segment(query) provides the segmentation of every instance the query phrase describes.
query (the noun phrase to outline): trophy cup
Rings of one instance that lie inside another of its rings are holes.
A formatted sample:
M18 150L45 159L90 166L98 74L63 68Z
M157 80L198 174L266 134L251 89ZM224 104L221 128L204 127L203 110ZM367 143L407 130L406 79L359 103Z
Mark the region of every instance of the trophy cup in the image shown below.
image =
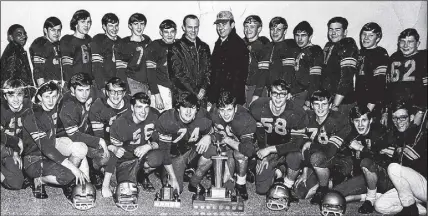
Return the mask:
M169 184L169 177L168 175L168 180L166 184L160 189L160 192L157 192L155 196L154 205L154 207L163 207L176 208L180 208L180 205L181 201L178 194Z
M223 178L225 163L228 158L222 150L219 143L214 143L217 147L217 155L210 158L213 160L214 174L214 187L211 187L207 192L205 199L197 199L193 198L193 209L208 210L227 211L238 212L244 212L244 204L242 199L238 195L238 198L234 197L231 192L227 190L223 185Z

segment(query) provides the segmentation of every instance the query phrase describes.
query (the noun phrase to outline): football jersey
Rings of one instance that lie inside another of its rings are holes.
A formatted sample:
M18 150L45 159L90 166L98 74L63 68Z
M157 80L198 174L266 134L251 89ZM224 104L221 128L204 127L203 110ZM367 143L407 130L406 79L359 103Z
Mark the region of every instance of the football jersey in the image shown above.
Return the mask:
M323 60L323 52L320 46L316 45L310 45L300 50L299 54L297 55L294 67L295 71L295 81L292 82L291 93L294 94L302 92L306 90L308 91L308 96L310 97L314 91L319 89L320 87L321 76Z
M30 99L24 98L22 108L19 112L13 112L10 108L6 100L2 98L0 107L1 109L1 114L0 112L1 120L1 127L3 132L3 129L5 133L12 136L16 136L22 138L23 119L22 118L23 113L25 112L32 107L32 103Z
M328 91L332 94L337 94L345 96L342 102L344 104L354 103L353 86L353 78L356 73L357 69L358 48L356 44L354 39L348 37L342 39L338 42L327 42L324 48L324 61L322 73L322 88Z
M0 158L2 161L5 157L12 156L13 154L13 152L20 152L20 147L18 146L19 138L15 136L11 136L3 132L5 131L1 130L0 131L0 138L1 154L1 158Z
M71 96L70 92L67 92L59 104L59 108L58 137L68 137L74 142L82 142L89 146L98 150L100 138L89 134L89 121L88 119L89 111L93 101L93 98L91 97L87 100L85 104L80 103L74 96Z
M159 116L159 112L154 108L150 107L149 113L144 121L138 124L134 123L132 112L127 112L116 120L111 126L110 135L111 142L113 145L121 147L125 149L125 153L120 160L128 160L136 158L134 154L134 150L138 147L147 144L152 141L158 139L154 136L158 134L154 131L156 122Z
M250 111L253 117L257 123L257 128L264 129L264 133L266 137L263 141L260 137L264 135L259 133L259 129L255 135L259 137L258 139L260 148L264 148L270 146L276 146L282 144L289 143L291 136L291 130L300 130L305 128L305 124L307 120L306 115L303 109L298 107L294 107L292 102L287 102L285 110L281 114L277 116L272 113L270 106L271 98L264 97L258 99L252 103L250 107Z
M406 57L399 51L395 52L390 58L387 73L387 78L388 84L387 84L389 99L392 100L402 97L411 101L411 103L422 107L426 107L427 79L427 50L419 50L416 54Z
M41 158L48 158L59 164L61 164L67 157L61 154L55 147L56 132L57 110L56 108L48 112L43 109L41 105L34 104L32 109L26 111L23 117L23 122L24 126L23 131L23 138L24 150L22 154L24 156L30 155L33 156L41 156Z
M246 44L249 51L249 64L248 77L246 83L247 85L252 86L256 85L259 79L262 74L268 73L269 65L270 51L270 45L269 47L270 42L268 38L262 36L253 42L249 42L247 38L244 37L243 39Z
M51 43L47 38L43 36L36 39L34 41L31 45L29 50L31 59L33 66L33 72L34 78L37 82L37 79L42 78L46 81L53 80L62 80L61 57L60 47L59 42Z
M150 90L153 95L160 93L157 85L161 85L168 88L172 88L172 84L169 78L169 73L167 61L167 56L170 51L172 47L172 44L167 44L161 39L157 39L150 43L145 50L144 56L146 57L146 64L148 80Z
M256 122L247 109L246 109L240 105L237 105L237 110L231 122L226 123L220 115L218 108L214 108L211 112L211 119L213 123L214 127L214 132L222 135L222 137L229 137L234 140L240 142L239 151L248 157L252 156L252 152L247 150L254 149L254 134L256 131Z
M103 138L107 142L111 141L109 136L110 132L110 128L114 121L126 112L131 110L130 106L130 96L126 95L123 99L124 103L123 107L119 109L115 109L110 106L107 102L108 98L97 98L90 108L88 117L91 125L92 130L91 134L97 137Z
M104 88L104 84L112 77L117 76L116 69L116 59L119 41L122 39L118 36L117 36L116 40L111 40L107 35L103 33L104 34L99 34L95 35L91 43L92 61L92 74L94 77L96 83L100 89Z
M146 61L144 55L144 51L147 47L151 40L148 36L143 34L144 40L140 42L132 41L130 36L124 38L120 41L119 46L117 52L116 60L116 64L117 76L125 80L126 77L128 77L143 83L147 83L147 74Z
M159 145L164 145L162 146L170 145L170 151L171 155L181 155L185 153L189 150L194 147L195 144L199 142L202 137L208 134L211 134L213 130L212 127L212 121L203 115L197 114L194 120L187 124L183 123L179 115L178 111L174 109L171 109L164 112L159 118L156 124L156 130L159 134Z
M89 35L85 35L83 39L75 37L74 35L66 35L60 39L60 48L62 56L62 62L64 79L67 83L73 75L77 73L82 72L92 75L91 60L91 50L90 43L92 39Z
M388 62L388 53L383 47L377 47L373 49L361 49L358 58L358 71L357 71L355 88L356 96L356 100L362 104L372 103L373 104L378 104L384 100L386 74Z
M311 153L320 150L325 152L329 156L333 156L341 147L345 139L351 131L351 127L347 117L339 113L331 110L327 117L322 123L318 123L316 119L317 117L314 111L310 110L311 111L307 111L309 120L306 128L308 136L312 142L310 149Z

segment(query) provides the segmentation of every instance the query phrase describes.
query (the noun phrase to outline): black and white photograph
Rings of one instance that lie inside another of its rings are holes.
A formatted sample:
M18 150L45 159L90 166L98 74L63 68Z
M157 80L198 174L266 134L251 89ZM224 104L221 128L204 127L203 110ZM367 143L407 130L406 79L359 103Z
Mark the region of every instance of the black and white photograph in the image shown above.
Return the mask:
M427 54L428 32L427 1L1 1L0 52L1 191L1 215L310 215L333 216L356 215L427 215L427 129Z

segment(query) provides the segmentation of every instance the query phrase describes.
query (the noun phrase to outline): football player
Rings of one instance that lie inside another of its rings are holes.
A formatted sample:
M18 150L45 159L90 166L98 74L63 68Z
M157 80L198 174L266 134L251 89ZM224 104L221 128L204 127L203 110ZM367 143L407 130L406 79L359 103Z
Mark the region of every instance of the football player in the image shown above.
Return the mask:
M81 72L87 73L92 75L91 51L90 44L92 40L91 36L87 35L91 27L92 23L91 17L89 12L85 10L79 10L74 13L72 18L70 22L70 29L75 32L70 35L66 35L60 39L60 48L62 57L63 75L63 79L66 83L75 74Z
M306 126L307 135L310 137L309 141L304 144L301 151L306 164L309 164L315 171L316 176L308 167L303 167L303 172L295 184L298 185L302 182L306 184L306 188L311 189L317 181L313 179L318 179L319 185L315 194L311 200L311 204L316 204L320 205L322 199L328 190L329 177L332 177L334 185L343 181L343 179L351 174L352 166L352 158L339 152L343 143L343 141L350 132L351 128L347 118L336 111L331 111L332 101L332 97L328 91L324 90L318 90L313 93L310 99L312 111L308 111L309 122Z
M294 67L296 72L295 79L292 83L291 90L291 94L294 95L296 103L299 101L302 105L305 110L310 109L310 105L309 98L316 89L317 91L320 87L320 81L322 68L323 54L321 47L317 45L313 45L311 41L313 33L313 29L310 24L306 21L302 21L293 29L294 39L301 50L300 51L296 58L296 61Z
M380 111L385 93L385 83L387 66L389 57L387 51L382 47L378 46L378 44L382 38L382 29L377 23L371 22L363 26L360 32L360 39L361 49L358 58L358 72L356 77L355 86L356 100L358 104L366 105L372 112L375 108Z
M373 114L367 106L367 104L359 104L351 109L349 115L350 119L354 126L352 131L344 141L349 148L348 153L352 153L353 165L354 165L353 172L354 177L334 187L334 189L340 192L349 202L351 197L359 197L357 201L366 200L358 210L359 213L368 214L374 212L374 206L377 196L377 192L384 193L394 187L389 179L387 172L387 167L390 160L387 156L380 154L382 149L387 149L386 136L386 130L380 124L376 124L373 120ZM348 196L351 195L361 195L362 196Z
M177 32L177 28L176 23L168 19L161 22L159 26L159 33L163 39L158 39L154 41L148 45L147 49L145 49L146 63L149 86L151 93L151 98L152 106L159 110L161 112L172 108L172 90L171 92L172 84L169 78L169 74L167 62L167 55L172 46L175 41L175 37Z
M33 73L37 86L39 86L45 82L51 80L55 80L63 82L63 78L61 60L61 55L59 41L61 36L62 24L60 20L56 17L50 17L46 19L43 28L44 36L37 38L31 45L29 50L30 52L31 60L33 64Z
M216 155L216 148L211 144L213 130L212 125L212 121L206 117L206 110L200 107L199 101L195 95L188 92L182 92L175 101L174 108L166 111L159 117L156 126L156 130L159 134L159 145L167 146L167 151L164 163L166 171L169 175L169 181L171 186L180 194L183 190L183 176L187 165L194 159L199 158L195 174L190 178L188 189L192 192L196 193L196 197L205 194L205 189L200 183L203 177L212 165L211 156Z
M423 123L418 127L411 123L414 117L411 110L412 106L408 102L398 101L391 106L392 115L392 119L394 126L393 130L388 131L390 140L388 140L389 148L381 151L381 154L385 154L391 157L393 162L387 167L388 175L392 182L395 188L388 191L378 198L374 205L377 212L383 214L410 215L426 215L425 203L427 203L427 136Z
M287 174L283 180L284 184L288 189L292 188L295 181L299 173L302 157L300 151L300 147L303 141L302 136L291 134L291 129L298 130L304 129L307 122L306 114L301 107L297 107L289 100L289 96L290 89L284 80L277 80L272 83L269 89L270 98L260 98L252 103L250 107L250 111L252 115L257 122L256 136L258 144L257 158L258 157L256 172L256 193L263 195L267 193L269 189L274 182L274 178L279 178L276 174L276 169L282 165L287 164Z
M133 95L138 92L148 92L147 69L145 65L144 49L152 42L151 38L143 33L145 28L147 24L147 18L143 14L139 13L135 13L130 16L128 23L128 27L131 31L131 35L126 37L121 40L117 51L116 62L117 77L121 78L123 80L128 83L128 87L131 95Z
M260 17L256 15L249 15L244 21L244 33L245 37L243 38L249 51L249 69L248 76L246 82L246 108L249 108L258 81L261 76L269 73L269 60L271 52L271 45L269 39L263 36L259 36L262 29L262 21ZM263 89L258 90L263 92ZM267 96L266 94L261 96Z
M90 167L91 171L91 180L98 189L101 185L100 180L100 171L102 167L108 164L109 158L109 152L104 138L97 137L89 134L89 122L88 117L90 108L95 97L91 93L91 88L93 84L93 81L89 75L85 73L78 73L72 76L68 84L70 91L65 94L59 105L59 120L57 137L68 137L74 142L81 142L88 146L88 156L91 160L88 161L93 163ZM74 148L70 144L69 146L65 145L64 148ZM89 171L87 171L87 175L89 176Z
M420 124L423 114L426 109L427 101L426 99L427 95L427 50L417 50L420 43L419 39L420 37L418 33L415 29L409 28L401 32L398 38L398 51L391 55L389 62L387 73L387 98L390 103L394 102L398 98L404 98L409 101L412 105L417 107L414 122L416 124Z
M105 88L105 92L106 98L97 98L91 107L89 111L88 118L91 124L92 128L91 135L104 139L108 144L110 141L110 128L114 121L123 114L130 109L130 97L126 95L126 83L119 78L114 77L107 81ZM117 158L111 157L107 165L104 170L104 178L102 188L102 193L103 197L111 197L112 195L110 189L110 182L111 176L115 169L116 163Z
M62 186L66 197L71 200L72 190L75 184L80 184L90 180L88 176L78 168L78 162L82 160L86 155L87 148L84 144L78 145L80 143L73 143L67 138L56 138L57 105L59 88L54 82L50 81L41 85L36 94L36 100L37 104L34 104L32 108L26 111L23 117L23 136L24 150L22 154L23 158L23 167L25 172L30 178L34 178L34 186L33 193L36 198L47 198L45 187L46 183ZM70 143L74 144L73 151L69 156L65 156L65 152L63 148L58 148L58 145L62 145L66 143Z
M108 13L103 16L101 22L104 33L96 34L90 44L92 56L92 74L95 80L94 80L97 87L102 92L104 92L104 85L106 81L115 76L117 76L116 67L116 59L118 46L121 39L118 35L119 27L119 19L114 13Z
M276 80L281 79L286 80L288 86L293 80L295 72L294 66L296 57L299 51L299 48L296 43L293 39L285 39L285 35L287 31L288 27L288 23L284 18L280 17L273 17L269 24L270 36L272 41L268 52L269 60L269 72L264 74L264 76L261 76L257 85L253 98L252 102L262 95L262 90L270 85Z
M322 89L324 89L334 96L332 107L333 110L338 110L339 105L342 105L340 111L345 115L347 115L354 104L353 85L353 78L357 70L357 66L358 48L353 38L346 37L347 33L348 22L346 18L340 17L334 17L329 20L327 25L328 29L328 36L329 42L327 42L324 48L324 65L322 73Z
M109 147L118 159L116 175L119 188L123 182L126 186L132 183L136 188L137 182L142 180L137 177L139 172L143 173L144 178L142 183L143 189L150 192L154 192L154 187L148 179L148 173L163 164L163 160L165 152L164 148L159 148L158 143L154 141L159 139L157 137L157 132L154 131L156 122L160 113L154 108L150 106L150 97L145 93L141 92L134 95L130 100L132 112L127 112L116 120L111 127L110 138L112 143ZM116 194L116 200L120 201L120 194Z
M20 155L23 149L23 144L21 139L17 137L6 134L2 127L1 132L0 142L1 154L1 168L0 173L1 179L1 183L5 188L14 190L18 190L22 188L24 182L24 178L22 170L22 160Z
M236 168L236 185L234 185L238 193L244 200L248 200L248 195L246 185L246 178L248 159L250 157L255 153L254 143L253 141L256 130L256 122L247 109L246 109L240 105L236 104L236 97L230 92L224 91L220 93L219 101L215 104L219 107L214 107L211 112L211 118L213 122L215 134L220 135L220 140L218 140L221 145L226 146L228 158L228 167L229 171L225 171L225 176L223 180L224 182L229 181L232 183L234 182L233 176ZM234 188L229 188L227 189L231 190Z

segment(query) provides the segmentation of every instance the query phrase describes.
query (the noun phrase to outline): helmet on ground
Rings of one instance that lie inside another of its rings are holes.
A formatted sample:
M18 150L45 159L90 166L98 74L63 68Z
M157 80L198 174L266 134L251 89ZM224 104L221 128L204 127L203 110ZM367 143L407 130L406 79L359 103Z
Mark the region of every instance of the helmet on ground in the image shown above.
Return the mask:
M87 210L92 208L95 207L96 195L96 190L94 186L90 183L89 182L85 182L85 183L77 185L73 188L72 195L72 203L73 207L79 210Z
M114 197L115 204L122 209L126 211L135 211L138 207L138 197L139 191L136 183L131 182L129 181L124 181L126 182L122 182L116 187Z
M271 210L276 211L284 210L288 210L290 201L289 200L290 194L290 190L283 183L277 182L272 185L267 194L266 201L266 207Z
M341 216L345 213L346 209L346 200L345 198L340 192L336 191L331 191L327 193L326 193L321 203L321 214L324 216L331 216L329 215L337 216Z

